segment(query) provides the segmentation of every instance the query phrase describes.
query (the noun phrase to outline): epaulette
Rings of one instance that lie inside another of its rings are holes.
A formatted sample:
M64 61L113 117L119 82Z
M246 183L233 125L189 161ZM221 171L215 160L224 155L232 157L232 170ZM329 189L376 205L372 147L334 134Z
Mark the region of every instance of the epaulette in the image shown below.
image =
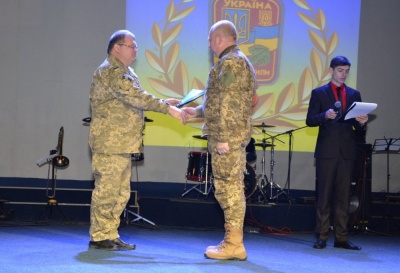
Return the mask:
M122 79L126 79L130 81L134 81L133 77L128 74L124 74L122 78Z

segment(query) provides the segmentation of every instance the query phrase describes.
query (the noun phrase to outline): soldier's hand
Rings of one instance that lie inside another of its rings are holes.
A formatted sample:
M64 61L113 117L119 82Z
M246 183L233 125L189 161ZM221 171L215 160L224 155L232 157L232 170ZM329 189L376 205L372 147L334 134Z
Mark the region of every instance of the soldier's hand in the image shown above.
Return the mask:
M169 99L164 99L164 101L170 105L175 106L179 104L181 102L177 99L173 98L167 98Z
M183 108L182 109L182 110L186 115L188 119L197 117L197 112L195 108L193 107L185 107Z
M217 148L217 152L222 155L225 154L229 153L230 149L230 148L228 143L224 143L218 142L216 148Z
M168 109L168 113L173 117L177 118L178 119L184 124L184 122L182 116L182 110L174 106L170 106Z

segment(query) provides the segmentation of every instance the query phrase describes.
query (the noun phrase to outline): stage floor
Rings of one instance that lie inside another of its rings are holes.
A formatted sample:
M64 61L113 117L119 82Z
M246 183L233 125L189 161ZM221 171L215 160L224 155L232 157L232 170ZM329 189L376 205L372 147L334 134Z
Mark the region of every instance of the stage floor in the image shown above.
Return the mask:
M353 251L333 248L333 240L328 241L327 249L319 250L313 248L314 237L311 233L301 232L278 232L272 233L252 232L244 234L244 242L248 256L247 261L221 261L205 259L203 254L207 246L219 244L225 233L220 229L181 229L147 225L142 222L120 228L121 238L127 242L136 244L136 250L119 252L94 250L88 250L88 223L78 222L73 223L50 221L42 225L36 225L32 222L8 221L9 225L0 227L1 246L0 265L1 272L14 273L34 272L39 273L51 272L66 273L139 272L186 272L191 273L228 272L232 273L259 272L265 273L306 272L398 272L400 265L398 257L400 241L400 237L391 237L367 232L351 235L350 239L353 243L362 247L362 251Z

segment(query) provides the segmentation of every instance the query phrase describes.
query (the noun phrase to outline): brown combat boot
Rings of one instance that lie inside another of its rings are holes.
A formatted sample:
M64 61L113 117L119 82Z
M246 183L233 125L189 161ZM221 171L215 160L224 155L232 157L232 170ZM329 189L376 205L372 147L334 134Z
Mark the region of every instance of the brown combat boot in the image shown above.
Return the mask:
M218 246L211 246L207 247L205 254L204 253L205 257L212 259L225 260L229 260L233 259L240 260L247 260L247 254L244 247L243 242L243 229L232 228L228 225L225 225L226 232L225 235L224 240L220 242Z
M223 244L225 243L227 234L227 230L231 227L230 226L229 224L226 224L224 225L225 229L225 233L224 238L218 245L212 246L208 246L206 249L206 251L212 249L218 248L219 247Z

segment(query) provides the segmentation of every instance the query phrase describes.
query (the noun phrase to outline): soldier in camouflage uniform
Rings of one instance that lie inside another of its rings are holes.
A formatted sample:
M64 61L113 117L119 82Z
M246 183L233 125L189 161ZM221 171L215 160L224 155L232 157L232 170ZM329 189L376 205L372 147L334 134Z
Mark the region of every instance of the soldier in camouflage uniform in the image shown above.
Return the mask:
M252 104L256 88L256 76L252 65L236 44L237 35L235 26L231 22L224 20L216 23L211 27L209 35L209 46L213 52L219 59L210 71L203 105L193 108L188 107L181 109L186 113L185 118L204 117L203 134L208 136L208 149L212 156L212 167L214 180L215 196L224 212L225 224L225 238L218 246L210 246L206 249L205 257L215 259L232 259L245 260L247 256L243 243L243 227L246 205L244 190L244 172L246 168L246 147L251 138L251 124Z
M136 58L137 48L135 37L131 32L124 30L118 30L111 36L107 51L108 57L94 73L90 94L91 112L92 116L89 135L89 143L92 153L92 170L95 180L95 187L92 194L91 213L90 240L89 247L104 250L124 250L135 249L135 245L125 243L119 238L118 229L120 222L120 216L125 208L130 197L131 159L131 154L142 153L142 131L144 127L144 110L150 110L169 114L174 117L181 119L181 110L173 106L180 101L173 99L161 100L148 93L141 88L138 77L130 66Z

